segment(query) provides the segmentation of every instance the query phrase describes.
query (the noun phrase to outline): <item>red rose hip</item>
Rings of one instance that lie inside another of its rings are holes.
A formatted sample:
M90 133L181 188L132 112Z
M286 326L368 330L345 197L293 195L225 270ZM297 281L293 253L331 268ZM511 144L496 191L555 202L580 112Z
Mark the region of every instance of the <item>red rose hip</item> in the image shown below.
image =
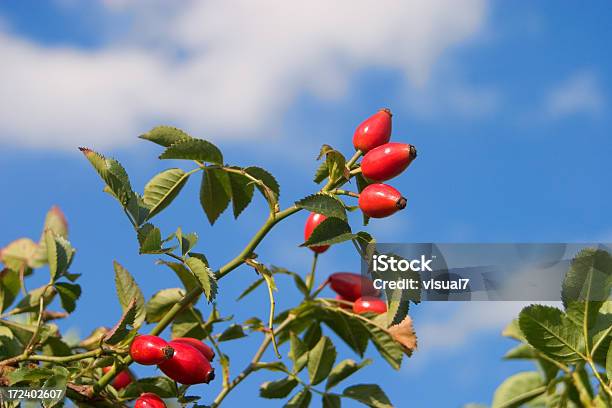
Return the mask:
M346 272L338 272L329 276L328 280L332 289L344 300L353 302L363 296L379 296L379 290L375 289L371 280L358 274Z
M176 338L171 341L174 342L178 342L190 345L195 348L202 353L207 360L213 361L215 354L214 350L200 340L193 338L186 337L182 338Z
M364 157L361 163L362 175L368 179L379 182L388 180L402 173L417 156L417 152L414 146L407 144L390 142L377 147L368 152Z
M378 183L369 185L363 190L359 196L358 202L359 206L363 213L372 218L383 218L391 215L400 210L405 208L407 200L403 197L399 191L389 185Z
M369 296L365 296L356 300L353 305L353 312L360 314L368 312L379 314L386 313L387 309L386 302L378 298Z
M130 347L130 354L133 360L138 363L144 365L155 365L159 364L173 356L174 351L165 340L157 336L147 335L140 335L135 338Z
M133 381L133 377L129 370L123 370L116 375L112 383L112 385L116 390L120 390L127 387ZM111 366L107 367L103 367L103 372L106 373L111 370Z
M172 341L168 344L174 349L174 353L173 357L159 364L159 368L169 377L179 383L188 385L202 383L207 383L214 378L214 370L211 366L209 361L205 358L203 354L191 345L180 342L174 342Z
M143 393L137 400L133 408L165 408L167 407L163 400L157 395L153 393Z
M353 144L356 150L360 150L365 153L376 147L386 143L390 140L392 125L392 115L390 109L382 109L367 119L358 126L353 137Z
M320 224L327 218L325 215L312 212L306 221L304 229L304 238L307 242L315 228ZM316 253L322 253L326 251L329 247L329 245L325 245L321 246L313 246L309 248Z

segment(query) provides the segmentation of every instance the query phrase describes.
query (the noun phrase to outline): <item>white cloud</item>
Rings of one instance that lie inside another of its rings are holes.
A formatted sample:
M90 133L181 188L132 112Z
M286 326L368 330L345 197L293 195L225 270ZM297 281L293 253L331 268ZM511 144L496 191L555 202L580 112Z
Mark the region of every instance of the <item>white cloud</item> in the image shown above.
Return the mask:
M545 103L545 110L549 117L556 118L580 114L593 115L599 115L604 108L605 104L605 99L602 93L597 77L592 72L578 72L557 85L550 91Z
M324 99L343 97L350 84L353 74L362 69L382 67L402 72L408 84L415 89L426 89L436 62L449 50L473 37L483 26L487 9L485 0L455 0L366 2L338 1L285 2L281 1L188 2L103 0L108 15L131 14L134 19L133 31L123 36L112 35L106 45L96 49L72 47L46 47L17 37L6 31L0 31L0 52L3 56L0 72L0 87L5 95L0 102L0 143L51 148L72 148L80 144L89 144L102 149L131 143L139 132L158 122L175 123L196 133L224 137L250 136L263 132L273 136L278 132L283 112L303 92ZM457 89L451 99L456 106L468 106L481 100L465 89Z

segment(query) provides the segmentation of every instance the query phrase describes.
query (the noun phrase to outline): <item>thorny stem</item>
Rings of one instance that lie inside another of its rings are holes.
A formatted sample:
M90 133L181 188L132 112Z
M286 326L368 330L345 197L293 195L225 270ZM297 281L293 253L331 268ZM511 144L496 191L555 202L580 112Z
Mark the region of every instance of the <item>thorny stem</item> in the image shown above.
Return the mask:
M215 278L219 280L232 271L244 263L252 254L254 250L261 242L268 233L277 223L291 215L302 210L294 205L284 210L271 213L266 221L256 233L242 251L238 255L215 272ZM151 331L150 335L159 335L176 317L184 308L195 300L202 292L202 288L196 287L186 294L182 300L177 303L168 311ZM102 376L94 386L94 391L97 393L109 384L123 367L130 365L133 361L129 355L124 359L123 364L118 364L112 367L106 374ZM342 185L348 180L342 178L332 181L331 179L320 191L325 192ZM353 156L346 164L348 168L352 167L363 153L358 149ZM263 349L267 348L271 338L266 337L267 343ZM223 168L233 171L235 169L227 168Z

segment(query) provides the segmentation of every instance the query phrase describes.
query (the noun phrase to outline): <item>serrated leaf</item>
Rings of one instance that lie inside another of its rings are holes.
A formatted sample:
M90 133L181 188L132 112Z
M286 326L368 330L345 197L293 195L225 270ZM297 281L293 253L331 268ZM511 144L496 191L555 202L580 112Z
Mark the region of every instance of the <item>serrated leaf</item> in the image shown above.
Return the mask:
M164 265L172 269L181 281L187 292L191 291L194 288L199 286L198 280L190 270L186 268L183 264L176 262L169 262L162 260L158 260L157 263L161 265Z
M164 147L168 147L177 142L181 140L190 139L193 138L183 131L177 128L169 126L157 126L148 132L139 136L139 138L153 142Z
M308 348L300 339L294 332L290 332L290 347L289 358L293 361L294 372L299 372L306 366L308 356L307 353L309 350Z
M368 359L363 360L360 364L351 359L345 359L333 368L328 377L325 389L328 390L336 385L356 372L362 368L372 363L372 360Z
M220 165L223 165L223 157L221 151L213 144L207 141L199 139L192 138L190 139L182 139L175 142L167 148L159 157L161 159L178 159L193 160Z
M327 394L327 393L322 396L322 407L325 408L340 408L341 406L341 400L340 396L333 394Z
M329 170L326 162L322 162L317 169L314 176L313 181L318 184L319 184L329 176Z
M175 236L179 244L180 249L183 256L185 255L194 248L198 240L198 234L194 233L183 234L182 229L179 227L175 233Z
M150 219L168 206L177 196L189 178L190 173L186 173L181 169L177 168L173 168L164 171L153 177L144 187L143 201L150 209L146 219Z
M120 342L126 338L135 326L135 321L137 312L136 305L136 299L133 299L127 307L124 312L120 319L117 323L104 337L104 341L109 344L116 344Z
M137 229L137 235L140 247L139 252L141 254L158 254L163 252L161 246L161 231L152 224L148 223Z
M233 173L228 173L231 189L233 213L236 220L242 212L246 209L252 200L254 193L254 184L245 176Z
M506 326L502 332L502 335L506 337L512 338L519 341L526 342L524 335L520 328L518 318L515 318Z
M54 367L54 375L49 378L43 383L43 388L66 390L67 382L68 371L62 367ZM56 406L61 403L62 403L62 399L46 399L42 401L43 408L51 408Z
M232 324L226 329L222 332L218 339L220 342L232 340L245 337L246 335L243 330L242 326L237 324Z
M567 319L558 308L540 305L532 305L523 309L519 316L519 325L527 340L531 345L548 356L563 362L577 362L581 360L584 347L584 343L580 333L580 329Z
M50 230L57 236L68 240L68 224L64 214L59 207L53 206L47 213L44 223L43 229L38 243L39 247L36 256L36 262L42 265L47 262L47 252L45 240L46 231Z
M39 306L41 296L44 296L44 304L49 305L53 300L57 292L56 288L45 285L31 290L27 294L17 305L17 309L20 309L21 312L26 312L30 311L37 310Z
M315 194L306 197L294 203L298 208L302 208L312 212L322 214L328 217L335 217L345 221L347 221L346 211L341 201L336 198L326 194Z
M526 403L541 395L546 391L546 387L543 382L542 378L538 372L521 372L506 379L496 390L493 399L492 408L513 408L521 406Z
M105 157L102 155L88 148L80 148L81 151L89 161L109 188L109 192L120 202L122 206L126 206L133 193L127 173L120 163L114 159Z
M192 307L189 307L178 314L177 318L173 321L172 328L172 338L183 337L191 337L201 339L209 335L209 330L212 330L212 323L207 329L205 326L200 312Z
M329 374L334 364L337 354L336 350L331 340L323 335L313 349L308 352L308 369L310 382L312 385L316 385L325 379Z
M21 282L19 276L19 271L6 268L0 271L0 304L1 312L3 312L10 307L19 294L21 287Z
M218 169L212 169L206 168L203 173L200 191L200 203L211 225L213 225L218 218L226 209L231 199L231 188L229 176L225 171Z
M346 388L343 392L343 396L360 402L374 408L392 408L393 406L383 390L377 384L358 384Z
M62 282L54 284L56 289L59 295L62 306L68 313L72 313L76 307L76 302L80 297L81 293L81 289L80 285L71 283Z
M169 288L161 290L154 294L152 298L147 303L145 308L146 312L146 319L147 323L152 323L159 322L166 312L176 304L181 301L185 294L180 288Z
M134 305L134 320L133 324L135 328L139 328L144 321L146 313L145 308L145 302L143 294L131 274L121 265L116 261L114 261L115 281L116 289L119 301L124 312L128 311L133 302Z
M200 259L196 257L192 256L187 258L185 262L198 281L203 290L205 295L209 302L213 300L216 296L217 292L217 283L214 274L207 265Z
M32 368L30 367L24 367L22 368L18 368L8 373L7 377L10 385L14 385L25 381L28 382L38 382L49 377L55 373L51 369L39 367Z
M62 273L66 272L68 265L68 255L63 245L56 241L56 237L53 231L47 230L45 234L45 243L47 254L47 259L49 264L50 278L50 282L54 282Z
M368 344L369 334L367 330L359 319L349 315L333 309L324 309L320 316L321 320L325 322L327 326L335 332L348 346L360 356L363 356Z
M143 392L153 393L162 398L172 398L176 396L178 392L176 385L176 383L167 377L152 377L148 378L142 378L132 382L121 392L121 396L127 398L138 398Z
M565 276L562 288L562 300L566 309L572 301L590 301L593 305L598 306L604 301L609 299L610 293L612 289L612 257L607 251L590 248L580 251L572 261L569 269ZM592 312L597 313L599 307L594 307Z
M134 192L130 197L127 204L125 208L135 226L137 227L142 225L146 220L149 215L150 210L148 206L145 204L143 199L139 194Z
M388 333L392 336L395 341L400 344L404 347L404 352L410 356L417 346L417 339L416 334L414 330L412 320L410 316L406 316L400 323L391 326L387 329Z
M252 166L244 169L248 174L257 179L263 182L264 186L257 184L256 185L258 189L262 194L267 199L270 204L277 203L280 196L280 187L278 183L272 174L265 170L259 167Z
M329 245L339 243L352 239L356 236L351 233L350 225L345 221L339 218L334 217L330 217L326 219L315 228L307 241L299 246L314 246Z
M260 397L265 398L271 399L276 398L284 398L297 386L298 382L295 378L287 377L280 380L274 381L269 381L261 384L260 389Z
M284 406L286 408L308 408L310 404L312 398L312 394L310 390L305 388L291 398Z

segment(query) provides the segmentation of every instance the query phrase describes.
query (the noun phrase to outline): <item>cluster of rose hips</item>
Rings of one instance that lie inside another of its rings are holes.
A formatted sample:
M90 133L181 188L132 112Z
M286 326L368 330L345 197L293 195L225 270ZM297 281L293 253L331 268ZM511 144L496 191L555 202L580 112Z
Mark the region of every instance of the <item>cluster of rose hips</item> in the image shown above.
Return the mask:
M194 338L177 338L167 342L158 336L146 335L139 335L133 341L130 347L130 356L137 363L144 365L157 365L163 373L176 382L188 385L203 383L209 383L215 376L211 363L215 355L214 351L206 344ZM165 408L166 406L160 397L152 393L143 393L136 402L135 408ZM117 389L126 388L132 381L132 375L126 370L119 373L113 381L113 386ZM103 370L108 372L110 366Z
M382 109L359 125L354 133L353 140L354 147L365 154L361 163L361 175L370 183L359 193L358 206L364 214L373 218L385 218L406 207L407 201L396 188L380 182L391 179L402 173L417 156L416 148L410 144L390 142L392 126L392 115L389 109ZM306 222L304 232L306 240L308 239L315 228L327 218L324 214L311 213ZM327 245L309 247L318 254L324 252L330 247Z
M364 214L373 218L385 218L406 207L406 200L397 189L381 182L391 179L402 173L417 156L416 148L410 144L390 142L392 126L392 115L389 109L383 109L359 124L353 136L353 144L355 148L365 154L361 162L361 174L369 184L360 192L358 201L359 207ZM385 302L378 298L380 292L374 288L372 282L358 274L350 273L335 273L330 276L327 282L337 294L337 299L341 301L353 302L353 312L358 313L372 312L378 314L386 312L387 308ZM315 228L326 219L325 215L313 212L309 216L304 227L304 236L307 241ZM323 253L328 249L329 245L309 247L316 253Z

